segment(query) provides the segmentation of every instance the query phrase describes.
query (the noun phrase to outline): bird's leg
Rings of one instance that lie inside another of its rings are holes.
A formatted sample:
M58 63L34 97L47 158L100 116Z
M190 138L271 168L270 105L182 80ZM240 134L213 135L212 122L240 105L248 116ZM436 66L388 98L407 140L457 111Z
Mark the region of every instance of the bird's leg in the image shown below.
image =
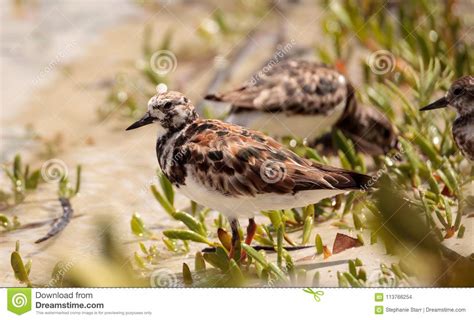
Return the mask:
M239 229L239 223L237 219L234 218L230 220L231 229L232 233L232 244L231 249L229 253L229 258L233 258L236 262L240 261L241 253L241 247Z
M248 245L250 245L256 232L257 226L253 217L249 219L249 224L248 224L246 237L245 242ZM244 261L246 258L246 253L244 250L241 255L241 261Z
M254 218L250 218L249 221L249 223L247 229L247 233L245 243L248 245L250 245L252 241L257 229L257 225L255 222Z

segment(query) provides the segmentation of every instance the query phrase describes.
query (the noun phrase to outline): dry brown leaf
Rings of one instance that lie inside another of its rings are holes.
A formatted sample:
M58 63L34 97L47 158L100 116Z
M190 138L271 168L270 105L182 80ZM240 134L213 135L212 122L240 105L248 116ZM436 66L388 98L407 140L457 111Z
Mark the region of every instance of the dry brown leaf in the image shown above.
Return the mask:
M324 259L326 259L330 257L331 255L332 257L332 254L328 247L325 244L323 247L323 251Z
M446 230L446 234L444 238L447 239L451 238L455 233L455 231L456 231L454 226L451 227L447 229Z
M232 246L232 240L230 235L228 232L221 228L218 228L218 237L223 246L228 250L226 251L230 251Z
M355 247L358 247L363 245L357 238L353 238L349 236L339 233L336 236L333 247L333 254L336 254L348 249Z

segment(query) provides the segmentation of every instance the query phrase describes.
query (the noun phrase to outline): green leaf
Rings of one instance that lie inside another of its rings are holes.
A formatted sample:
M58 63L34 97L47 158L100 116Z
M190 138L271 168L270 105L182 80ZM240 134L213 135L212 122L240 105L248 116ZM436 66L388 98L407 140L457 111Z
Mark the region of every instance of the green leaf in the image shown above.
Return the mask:
M244 243L243 242L242 247L246 252L246 253L259 263L264 267L268 267L268 263L261 253L258 252L250 246Z
M349 266L349 272L355 277L357 277L357 271L355 263L353 260L349 260L348 264Z
M134 259L138 267L142 269L146 269L146 265L145 262L142 257L139 256L137 252L135 252L134 255Z
M81 178L82 166L80 165L79 164L76 168L76 183L74 193L75 196L78 192L79 193L81 185Z
M438 153L435 149L432 143L428 141L429 140L419 134L415 134L414 141L427 156L433 163L435 166L439 166L442 162L441 158Z
M402 145L408 160L408 162L410 166L411 172L414 176L418 174L418 170L420 166L420 162L418 157L415 153L411 144L406 140L400 137L399 139Z
M269 269L277 276L279 280L283 282L287 282L288 279L287 278L285 274L278 266L273 263L269 263L268 266Z
M22 168L21 157L19 154L17 154L14 159L13 168L13 175L16 181L17 180L21 180L23 176L21 166Z
M3 214L0 214L0 225L6 229L8 230L10 226L10 222L8 218L8 217Z
M280 268L282 266L283 256L283 245L284 233L285 233L283 224L281 224L277 230L277 263Z
M362 230L364 227L364 223L362 218L360 212L356 212L355 209L352 215L353 217L354 228L357 230Z
M20 254L18 251L14 251L11 255L11 265L14 272L15 278L22 283L29 285L27 286L31 286L31 284L28 276L29 272L26 268L24 264ZM31 270L31 263L29 267Z
M315 238L315 245L317 254L322 254L323 252L323 243L320 234L317 234Z
M171 239L189 240L192 241L201 243L205 243L211 246L215 245L205 237L193 231L188 230L184 230L170 229L172 230L167 230L163 231L163 234L167 237Z
M209 253L207 252L203 254L203 258L206 259L204 260L213 266L225 272L227 272L229 268L230 260L227 255L226 251L222 248L218 247L215 252Z
M25 188L31 190L33 190L37 188L41 175L40 170L35 170L26 180L25 184Z
M205 237L206 236L206 232L201 222L200 222L195 218L189 214L184 212L178 211L172 213L172 217L184 223L190 230L195 232Z
M306 147L305 149L306 153L306 155L305 153L306 158L312 159L319 163L325 163L324 159L318 154L316 150L312 148Z
M303 215L305 219L309 216L314 217L315 209L313 204L312 204L303 208Z
M342 213L342 217L343 217L351 210L353 202L356 196L356 194L355 192L351 192L347 197L344 208Z
M343 152L347 159L353 167L357 166L357 157L353 142L346 138L342 132L342 131L338 130L334 130L333 134L333 138L335 142L335 145Z
M358 235L357 233L357 238L362 245L363 245L365 244L364 239L361 233L359 233Z
M242 247L250 257L251 257L257 262L261 265L263 266L263 268L271 270L280 280L284 281L288 280L287 279L285 275L281 269L274 264L272 263L267 262L264 256L259 252L258 252L250 246L244 243L242 243Z
M192 285L193 283L192 273L191 272L189 266L185 263L183 263L182 268L183 280L184 284L188 285Z
M318 271L316 272L314 273L316 274L314 274L312 283L313 287L317 288L320 287L320 272Z
M344 272L343 275L347 280L352 287L362 287L361 283L350 273L346 272Z
M155 185L151 185L151 190L153 194L156 199L167 213L171 215L175 212L175 210L172 204L164 197L162 195L157 189Z
M457 184L456 179L453 173L449 164L448 164L437 170L437 172L440 177L446 185L451 192L453 193L457 192Z
M144 243L140 241L139 244L140 249L144 254L148 255L148 251Z
M272 247L276 245L269 239L263 236L257 234L254 236L254 240L259 243L266 246L270 246Z
M341 272L337 271L338 284L340 288L341 287L347 288L352 287L347 279Z
M313 225L313 217L311 216L307 216L307 217L304 224L303 231L302 245L304 245L308 242L311 235L311 233Z
M244 281L244 276L240 268L236 262L232 259L231 259L229 263L229 272L231 276L232 282L233 285L236 286L241 285Z
M32 265L32 261L30 258L25 265L25 269L27 273L28 277L30 274Z
M159 176L159 178L160 184L164 194L169 203L173 206L174 202L174 191L173 187L171 183L166 176L162 173Z
M367 274L365 270L366 269L360 268L357 275L357 278L363 281L367 281Z
M192 215L195 215L197 211L197 204L196 202L191 200L191 205L190 203L191 211Z
M345 169L351 170L352 168L352 166L350 162L347 158L343 151L339 150L338 151L338 156L340 160L342 167Z
M446 213L446 220L448 227L451 227L452 225L452 213L450 204L448 202L447 198L444 197L443 200L444 200L444 204Z
M175 243L175 241L170 239L164 238L162 240L165 245L169 251L176 252L177 250Z
M465 231L465 227L464 225L460 225L459 230L457 236L457 238L463 238Z
M201 252L199 251L197 251L195 257L195 271L204 271L206 268L206 266L204 258Z
M431 165L428 164L427 167L428 171L426 175L424 175L424 177L427 181L430 187L430 191L434 193L435 194L437 199L436 199L437 201L439 197L441 193L441 192L438 181L434 178L433 173L431 166Z
M131 229L133 234L140 237L149 236L152 234L145 226L144 222L143 221L138 213L134 213L130 222Z
M273 226L276 231L280 226L282 224L281 213L281 212L276 210L272 210L267 212Z
M372 231L370 235L370 244L372 245L377 243L377 233L373 231Z

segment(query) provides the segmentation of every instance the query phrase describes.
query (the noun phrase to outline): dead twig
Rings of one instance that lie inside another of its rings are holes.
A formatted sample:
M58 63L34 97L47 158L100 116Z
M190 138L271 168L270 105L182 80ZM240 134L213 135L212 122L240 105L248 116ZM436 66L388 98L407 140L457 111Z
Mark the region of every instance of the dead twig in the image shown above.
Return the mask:
M59 201L62 207L63 213L61 217L57 219L48 233L43 237L35 241L35 243L40 243L45 241L53 237L63 230L69 223L74 212L70 202L70 198L61 197L60 196Z

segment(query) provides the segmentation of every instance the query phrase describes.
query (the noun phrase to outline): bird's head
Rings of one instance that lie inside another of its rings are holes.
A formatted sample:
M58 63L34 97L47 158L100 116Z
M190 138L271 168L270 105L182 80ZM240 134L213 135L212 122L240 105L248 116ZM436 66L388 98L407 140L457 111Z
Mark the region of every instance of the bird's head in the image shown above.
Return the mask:
M197 118L197 114L195 111L194 106L189 99L185 97L182 93L174 91L168 91L170 92L159 93L151 98L148 103L148 110L143 117L128 127L126 130L131 130L156 122L166 130L178 130L187 124L193 121Z
M449 105L456 109L459 115L468 114L474 112L474 76L468 75L469 76L464 76L454 81L445 96L420 109L422 111L435 109L447 107Z

